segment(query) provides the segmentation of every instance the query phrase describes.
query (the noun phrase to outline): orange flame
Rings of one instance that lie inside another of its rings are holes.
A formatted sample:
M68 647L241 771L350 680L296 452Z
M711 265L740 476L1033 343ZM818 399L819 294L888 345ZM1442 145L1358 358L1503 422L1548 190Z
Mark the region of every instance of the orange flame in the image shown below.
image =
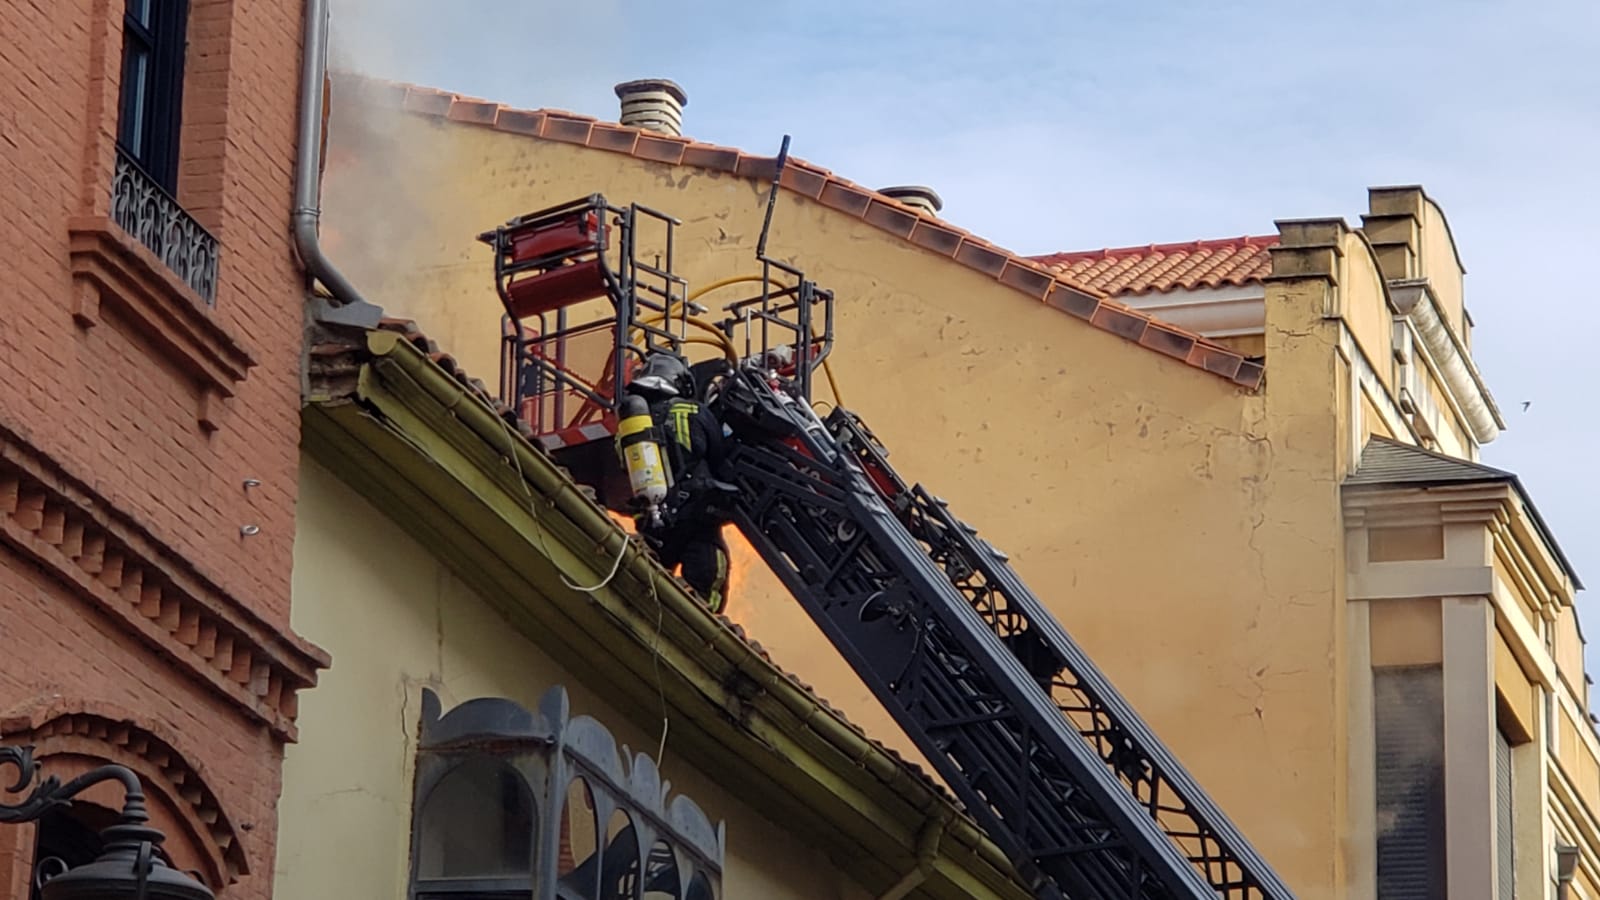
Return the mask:
M759 592L761 588L752 578L753 574L762 570L765 564L753 547L733 525L723 527L723 536L729 550L727 595L728 601L722 613L747 630L751 629L758 605L747 592L753 589ZM608 509L606 514L629 534L637 534L636 524L631 516Z
M723 535L729 550L728 571L728 601L723 611L724 615L741 626L748 632L752 632L756 617L754 613L758 606L748 592L755 586L751 575L763 567L764 563L754 548L737 528L725 525Z

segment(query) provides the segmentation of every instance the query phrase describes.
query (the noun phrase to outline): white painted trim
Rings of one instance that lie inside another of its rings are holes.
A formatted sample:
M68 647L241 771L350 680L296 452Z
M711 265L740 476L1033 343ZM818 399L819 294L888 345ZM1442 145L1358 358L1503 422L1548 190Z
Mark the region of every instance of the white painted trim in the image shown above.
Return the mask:
M1559 673L1553 658L1545 650L1540 636L1526 615L1522 614L1513 588L1497 576L1491 598L1501 614L1497 617L1497 627L1504 637L1513 656L1537 687L1545 691L1553 690L1559 679Z
M1346 603L1346 645L1348 649L1347 669L1349 681L1347 693L1347 825L1349 833L1349 864L1345 897L1349 900L1375 900L1377 819L1376 804L1376 745L1374 723L1374 687L1371 661L1370 604L1362 601Z
M1580 862L1589 878L1600 876L1600 854L1596 854L1596 847L1600 847L1600 827L1580 792L1561 768L1553 751L1546 758L1546 787L1550 801L1546 807L1550 812L1551 825L1560 827L1551 829L1580 848ZM1548 881L1553 872L1553 866L1547 860L1545 873Z
M1442 595L1491 595L1494 585L1493 569L1486 566L1450 565L1443 560L1369 563L1348 578L1347 596L1352 600L1379 600L1436 597Z
M1419 437L1363 351L1346 323L1340 319L1340 327L1338 351L1357 373L1362 393L1371 398L1392 435L1408 437L1413 444L1420 445ZM1359 456L1353 461L1359 463Z
M1137 302L1147 308L1156 308L1247 300L1263 301L1265 290L1263 284L1215 288L1177 289L1159 293L1153 292L1140 295L1128 295L1122 299L1131 304Z
M1463 420L1479 443L1485 444L1495 440L1500 430L1499 417L1492 398L1474 364L1450 329L1438 307L1438 303L1425 279L1389 282L1389 291L1396 308L1414 324L1422 345L1427 349L1443 375L1442 382L1464 412Z
M1453 389L1449 385L1442 366L1438 362L1433 351L1421 334L1415 321L1408 316L1398 315L1393 319L1403 332L1410 337L1411 362L1402 365L1409 370L1406 377L1419 378L1415 364L1420 359L1422 371L1442 388L1441 393L1456 421L1464 425L1468 444L1459 455L1474 461L1478 458L1478 443L1467 413ZM1440 413L1426 386L1418 384L1413 394L1420 395L1417 399L1425 417L1431 413L1434 419L1440 418ZM1435 439L1442 439L1442 422L1429 422L1436 432Z
M1211 338L1255 335L1264 333L1264 285L1248 285L1240 287L1172 291L1139 295L1119 295L1118 299L1135 309L1145 312L1161 320Z
M1449 826L1446 831L1446 866L1451 900L1493 900L1496 855L1494 851L1494 730L1493 613L1486 596L1445 597L1442 604L1446 811Z

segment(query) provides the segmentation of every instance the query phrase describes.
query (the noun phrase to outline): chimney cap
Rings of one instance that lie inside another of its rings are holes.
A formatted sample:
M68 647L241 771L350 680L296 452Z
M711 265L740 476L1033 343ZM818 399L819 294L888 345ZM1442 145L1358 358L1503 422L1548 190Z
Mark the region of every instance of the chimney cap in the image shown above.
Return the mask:
M626 99L629 95L646 92L666 92L681 106L686 107L688 101L687 94L681 86L671 80L663 79L638 79L620 83L614 86L614 91L619 99Z
M943 201L935 191L930 187L919 185L900 185L881 188L877 192L908 205L925 209L932 213L936 213L942 209Z

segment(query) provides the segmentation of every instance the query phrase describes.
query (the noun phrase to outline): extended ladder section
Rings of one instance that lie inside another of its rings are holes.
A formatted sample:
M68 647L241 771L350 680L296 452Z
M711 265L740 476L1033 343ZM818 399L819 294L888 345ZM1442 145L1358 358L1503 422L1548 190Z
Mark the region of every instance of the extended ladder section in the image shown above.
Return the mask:
M853 413L835 408L824 420L811 408L812 379L833 350L833 297L794 268L765 255L765 228L758 248L759 274L718 281L692 294L672 270L674 219L636 205L614 208L598 195L513 220L479 237L495 250L496 288L505 308L502 397L514 406L563 465L615 512L629 511L632 492L611 448L618 391L649 351L711 347L720 355L693 366L707 402L732 433L725 478L739 487L733 521L1041 898L1289 900L1289 891L1017 576L1005 557L920 485L908 485L889 464L885 448ZM712 322L695 298L728 285L757 283Z
M727 384L716 405L735 436L729 475L741 489L736 524L1042 898L1289 898L1288 890L1017 577L1004 558L921 487L908 487L888 465L884 450L853 414L836 409L825 421L748 369Z

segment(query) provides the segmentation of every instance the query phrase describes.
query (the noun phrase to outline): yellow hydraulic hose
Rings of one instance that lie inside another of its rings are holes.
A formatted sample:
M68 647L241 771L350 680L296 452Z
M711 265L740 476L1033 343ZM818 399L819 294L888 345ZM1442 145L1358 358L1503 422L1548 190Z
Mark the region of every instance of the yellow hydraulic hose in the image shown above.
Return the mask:
M707 332L715 337L715 343L705 338L698 342L712 343L722 348L731 361L736 363L738 359L738 354L732 343L722 331L715 326L697 317L691 316L686 316L679 318L674 317L673 321L681 321ZM655 313L640 319L640 325L651 325L666 321L667 317L665 313Z
M737 364L738 360L737 350L721 330L694 315L673 319L691 324L714 335L716 339L696 338L684 338L685 342L707 344L721 348L730 361ZM720 279L699 288L687 295L685 302L692 302L713 291L736 284L762 281L764 276L757 274L748 274ZM822 365L837 406L846 406L840 392L837 380L828 358L823 358ZM654 324L665 321L668 316L664 313L656 313L641 320L641 324ZM780 287L786 287L779 282Z
M840 393L839 388L828 358L824 357L822 361L822 366L829 383L830 389L834 397L835 407L844 407L846 405Z
M737 356L729 344L725 341L717 341L710 338L695 336L691 336L678 339L681 343L690 344L703 344L720 348L731 363L737 364L738 360Z
M686 297L686 302L692 302L708 293L733 284L763 281L763 276L758 274L748 274L750 275L735 276L719 280L699 288ZM785 288L789 286L778 283L778 287Z

